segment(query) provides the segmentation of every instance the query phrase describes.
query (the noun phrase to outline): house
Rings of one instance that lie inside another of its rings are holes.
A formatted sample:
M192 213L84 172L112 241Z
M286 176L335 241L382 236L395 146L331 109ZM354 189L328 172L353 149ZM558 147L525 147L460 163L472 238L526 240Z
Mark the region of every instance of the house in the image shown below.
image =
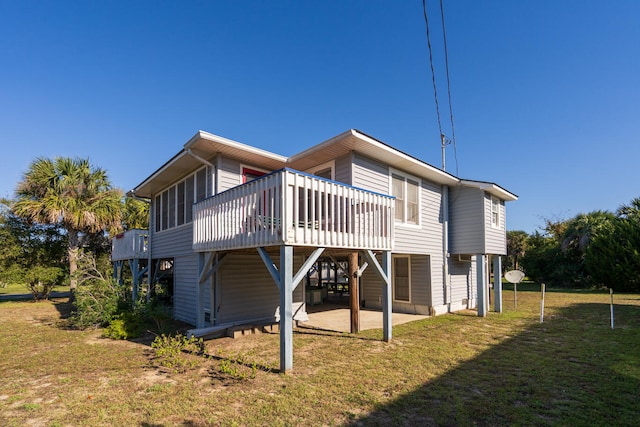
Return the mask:
M495 310L501 311L501 256L506 254L506 202L517 200L517 196L494 183L461 179L353 129L292 156L282 156L202 131L195 134L176 155L132 190L134 196L150 201L150 230L134 230L120 239L113 239L114 264L128 259L135 274L135 290L145 272L156 282L168 279L175 318L191 324L200 330L250 322L279 322L281 371L292 368L292 322L306 320L307 304L321 302L331 287L335 293L344 279L360 284L348 287L351 309L355 312L362 306L383 310L384 340L391 340L391 312L401 312L434 315L475 307L482 317L488 310L489 278L493 269L495 285ZM125 242L130 239L139 239L144 236L144 255L132 255L135 244ZM133 257L147 258L131 264ZM130 250L117 251L126 245Z

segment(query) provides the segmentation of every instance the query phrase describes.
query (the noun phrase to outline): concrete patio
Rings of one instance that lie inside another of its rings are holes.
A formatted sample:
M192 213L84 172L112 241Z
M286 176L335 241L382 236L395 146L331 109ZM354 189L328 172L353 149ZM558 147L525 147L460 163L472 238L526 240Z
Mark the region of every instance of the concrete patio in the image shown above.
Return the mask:
M308 313L309 321L302 323L303 326L332 331L341 332L350 332L350 309L343 306L334 306L320 305L318 306L308 307ZM383 325L383 315L381 311L366 309L360 309L360 330L377 329L382 329ZM423 319L430 317L423 315L399 313L392 313L392 325L397 325Z

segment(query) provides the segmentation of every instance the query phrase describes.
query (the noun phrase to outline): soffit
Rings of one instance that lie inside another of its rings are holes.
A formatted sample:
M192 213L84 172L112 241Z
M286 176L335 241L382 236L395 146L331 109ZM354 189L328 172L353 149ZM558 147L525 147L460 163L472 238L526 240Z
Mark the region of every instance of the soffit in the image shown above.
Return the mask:
M305 170L317 165L353 152L357 153L381 162L392 167L439 184L453 185L459 182L456 177L416 158L402 152L357 130L352 129L346 132L289 158L288 166L294 169Z

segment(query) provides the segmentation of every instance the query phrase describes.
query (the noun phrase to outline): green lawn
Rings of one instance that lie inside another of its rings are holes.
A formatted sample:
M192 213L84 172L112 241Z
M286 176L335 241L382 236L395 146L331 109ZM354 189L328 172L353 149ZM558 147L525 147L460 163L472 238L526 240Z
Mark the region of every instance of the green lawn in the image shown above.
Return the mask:
M637 425L640 407L640 295L615 295L616 330L610 330L608 294L596 292L546 292L545 323L539 324L540 294L525 286L518 289L518 310L513 310L513 292L505 291L505 313L479 318L470 311L436 317L395 327L393 342L383 343L380 329L355 335L301 329L294 332L294 371L284 376L267 369L278 365L278 335L266 334L208 341L207 358L187 354L199 365L180 374L158 368L148 341L120 342L100 338L100 331L70 331L61 317L69 310L65 302L0 302L0 425L204 426L209 425L532 425ZM243 379L220 370L231 365L248 374L257 366L256 377Z
M24 285L17 283L12 283L4 285L0 285L0 295L28 294L30 293L30 290ZM65 285L63 286L57 286L52 290L55 292L62 292L69 291L69 285Z

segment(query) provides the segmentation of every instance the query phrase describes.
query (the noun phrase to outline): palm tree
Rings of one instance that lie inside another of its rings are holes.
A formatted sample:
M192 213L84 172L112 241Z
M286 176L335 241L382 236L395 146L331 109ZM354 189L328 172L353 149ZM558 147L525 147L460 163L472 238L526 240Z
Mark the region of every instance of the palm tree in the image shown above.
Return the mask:
M68 256L72 296L77 286L76 274L78 254L84 235L107 231L116 232L120 225L122 191L112 188L106 173L103 169L92 167L88 159L57 157L52 160L45 158L36 158L30 165L22 180L18 184L16 192L17 197L13 209L15 213L38 223L59 225L66 231L68 239Z

